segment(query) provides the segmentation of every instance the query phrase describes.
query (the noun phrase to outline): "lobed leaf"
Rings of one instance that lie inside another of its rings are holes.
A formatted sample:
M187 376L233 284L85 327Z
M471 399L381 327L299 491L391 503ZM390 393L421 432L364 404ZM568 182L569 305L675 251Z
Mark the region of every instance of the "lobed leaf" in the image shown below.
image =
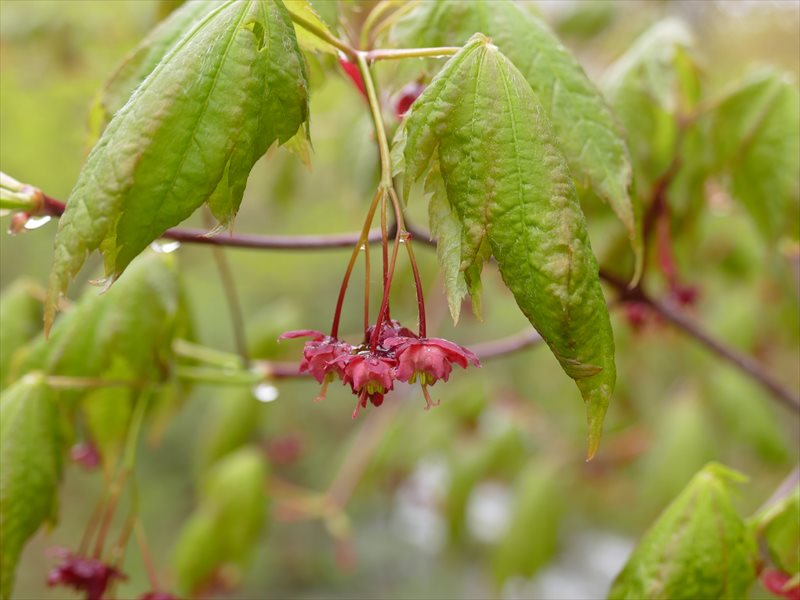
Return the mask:
M628 146L633 156L638 187L645 189L667 170L675 152L678 135L678 119L686 113L694 101L690 84L694 67L689 54L693 41L691 34L680 20L667 19L657 23L643 33L627 51L608 68L603 80L603 91L621 122L625 132Z
M474 33L479 32L490 37L520 72L536 93L555 133L555 140L564 154L574 176L594 189L598 196L608 203L626 228L639 265L642 257L642 251L637 212L628 191L632 174L629 154L614 116L600 93L587 77L579 63L541 19L512 0L476 0L469 2L458 0L445 0L438 2L424 2L396 24L392 31L394 39L405 44L425 46L461 45Z
M744 598L755 577L754 565L755 545L742 519L734 507L732 497L732 484L743 480L743 476L720 465L712 463L703 468L672 503L666 509L644 536L610 590L609 599L657 599L680 598L733 599Z
M191 30L193 24L200 20L215 7L216 2L205 0L191 0L184 3L173 11L148 34L133 51L126 56L98 94L90 111L89 140L94 144L113 116L117 112L127 103L136 89L158 65L172 48Z
M242 568L246 565L263 527L266 515L267 499L265 490L267 469L262 453L253 448L245 447L215 463L208 473L202 486L199 506L183 528L174 551L174 561L180 588L184 594L192 593L210 583L215 571L226 565Z
M25 279L18 279L0 295L0 390L6 385L17 352L33 339L39 333L41 325L42 299L44 292L36 283Z
M57 321L49 340L42 335L27 348L15 372L20 375L35 369L54 375L73 377L98 377L132 381L142 385L166 380L172 360L172 340L179 335L186 335L190 328L174 256L149 252L133 263L119 283L100 296L94 289L88 290L76 305Z
M719 170L727 177L732 195L742 203L763 235L771 241L779 238L796 217L800 200L800 115L797 108L800 103L800 91L784 74L771 70L762 70L752 74L727 93L712 113L713 141Z
M25 543L45 523L55 524L58 511L58 487L62 470L62 444L59 414L54 400L54 394L42 375L31 374L4 390L0 399L0 516L0 595L5 600L11 596L17 563Z
M461 223L461 271L474 278L489 255L494 254L502 276L524 314L543 337L569 376L575 379L586 404L589 427L589 457L595 453L602 429L602 423L615 383L614 342L605 301L599 283L597 263L591 249L586 225L566 163L557 147L538 99L518 70L483 35L476 35L450 60L412 107L396 139L396 169L405 165L407 185L420 178L431 162L438 164L449 204Z
M220 222L227 225L237 212L251 167L273 142L284 143L293 136L307 119L307 89L304 61L297 45L290 16L280 0L230 0L216 4L177 41L148 76L138 86L129 101L115 114L90 154L69 199L57 233L45 317L46 330L51 326L57 299L83 264L88 253L99 248L104 256L106 276L113 282L141 251L168 228L181 222L207 201Z

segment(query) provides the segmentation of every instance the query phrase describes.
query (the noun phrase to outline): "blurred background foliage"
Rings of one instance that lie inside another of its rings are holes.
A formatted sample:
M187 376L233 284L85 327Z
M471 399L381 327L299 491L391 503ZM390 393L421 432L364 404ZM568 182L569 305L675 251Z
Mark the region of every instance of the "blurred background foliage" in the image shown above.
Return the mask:
M737 503L742 514L753 514L796 462L800 445L797 417L776 406L763 389L655 317L639 327L625 309L612 312L619 376L600 453L592 463L584 463L584 416L579 394L545 346L486 362L481 370L455 373L450 383L433 389L442 405L425 413L419 389L397 390L382 407L351 422L352 396L333 387L325 401L314 405L315 383L283 380L265 394L277 401L258 402L250 388L197 385L179 412L140 449L138 469L142 516L156 562L170 584L176 583L172 562L179 533L207 486L222 485L212 466L224 458L248 470L253 447L270 462L264 490L247 491L251 498L269 497L271 509L248 568L224 574L242 585L226 593L230 598L281 597L453 598L502 597L595 598L603 596L642 532L708 460L717 460L750 476ZM87 153L86 126L91 99L118 62L170 8L168 1L109 1L0 1L0 169L65 200ZM787 242L767 244L744 209L718 191L703 196L702 210L673 226L674 250L681 279L700 293L691 314L718 338L755 357L792 390L800 388L798 247ZM311 165L273 148L253 171L235 230L256 233L325 233L357 230L377 180L377 155L366 105L345 76L312 58ZM543 2L535 4L596 81L648 26L670 15L682 19L692 32L705 95L711 95L759 64L771 64L797 78L800 73L800 7L794 2L597 2ZM295 360L301 345L274 341L285 329L328 327L348 251L264 252L229 250L247 326L248 345L254 358ZM74 547L103 488L103 477L73 465L66 469L58 527L38 535L24 552L14 597L61 598L65 592L44 587L47 546ZM483 323L465 310L457 329L450 322L433 251L417 250L427 291L430 331L467 345L524 330L527 324L495 273L486 270ZM207 248L183 246L176 253L198 340L209 347L235 351L223 290ZM15 237L0 236L0 285L4 291L22 276L43 285L49 270L54 223ZM346 511L322 521L294 519L291 484L320 492L332 484L349 499ZM613 217L587 200L593 242L602 263L623 238ZM419 74L420 63L379 65L378 73L387 102ZM395 317L414 323L415 305L410 272L403 262L393 293ZM118 595L125 598L147 587L143 564L131 547ZM342 331L357 332L361 316L359 295L353 292ZM410 221L427 226L426 206L412 198ZM650 289L665 287L659 274L651 269ZM85 275L70 290L74 299L90 277ZM313 3L324 17L332 11L325 1ZM343 7L357 16L368 2Z

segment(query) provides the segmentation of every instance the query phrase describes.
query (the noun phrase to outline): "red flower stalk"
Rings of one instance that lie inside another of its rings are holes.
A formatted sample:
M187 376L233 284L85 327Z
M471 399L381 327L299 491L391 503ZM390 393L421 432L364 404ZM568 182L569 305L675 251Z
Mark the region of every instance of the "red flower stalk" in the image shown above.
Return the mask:
M419 337L397 321L392 319L386 319L381 325L381 330L378 339L378 346L385 347L386 340L397 337L415 339ZM364 343L368 344L374 331L375 326L373 325L366 330Z
M122 572L98 559L81 557L64 548L54 549L53 554L61 559L61 563L50 571L47 578L47 585L51 587L63 585L86 593L86 600L101 600L106 590L115 579L122 580L128 579Z

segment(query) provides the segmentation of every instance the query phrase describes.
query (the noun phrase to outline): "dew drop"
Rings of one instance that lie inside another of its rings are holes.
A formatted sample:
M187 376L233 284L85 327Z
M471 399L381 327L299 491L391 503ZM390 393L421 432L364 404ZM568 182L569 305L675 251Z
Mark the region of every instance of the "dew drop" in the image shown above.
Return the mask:
M42 216L33 216L28 218L24 226L26 230L34 230L39 228L47 224L53 218L47 214Z
M364 244L362 244L359 249L361 251L365 251L366 249L366 245Z
M268 383L262 383L252 387L252 394L259 402L267 403L275 401L279 396L279 391L277 387Z
M180 248L181 244L179 241L155 241L150 244L151 249L156 252L160 254L168 254L173 252Z

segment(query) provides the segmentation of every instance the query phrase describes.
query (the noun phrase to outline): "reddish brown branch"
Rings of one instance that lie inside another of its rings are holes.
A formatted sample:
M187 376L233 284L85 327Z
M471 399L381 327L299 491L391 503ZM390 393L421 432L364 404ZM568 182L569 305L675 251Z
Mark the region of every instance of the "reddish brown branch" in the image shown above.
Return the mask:
M800 413L800 399L778 381L759 363L751 357L737 351L715 338L672 303L654 298L645 293L640 287L630 290L626 282L613 275L600 270L600 277L618 292L622 301L633 301L645 304L675 327L693 338L713 353L731 364L769 391L773 397L783 405L796 413Z
M639 287L632 290L628 289L628 283L611 274L601 270L600 277L620 294L620 299L624 301L635 301L644 303L674 326L696 340L713 353L731 364L768 390L775 399L795 413L800 413L800 398L785 387L752 358L736 351L712 336L672 304L650 297ZM255 249L274 249L313 250L352 246L359 240L359 233L319 236L281 236L232 234L209 237L205 231L190 229L169 229L163 237L183 242ZM483 359L503 355L539 341L538 336L529 332L505 339L486 343L478 355ZM272 377L293 377L299 375L296 364L268 363L267 367ZM426 233L406 223L406 229L415 241L435 247L436 242ZM44 212L58 217L64 210L64 204L45 195ZM381 239L381 233L378 229L370 232L369 243L378 243ZM670 172L663 180L671 179Z

